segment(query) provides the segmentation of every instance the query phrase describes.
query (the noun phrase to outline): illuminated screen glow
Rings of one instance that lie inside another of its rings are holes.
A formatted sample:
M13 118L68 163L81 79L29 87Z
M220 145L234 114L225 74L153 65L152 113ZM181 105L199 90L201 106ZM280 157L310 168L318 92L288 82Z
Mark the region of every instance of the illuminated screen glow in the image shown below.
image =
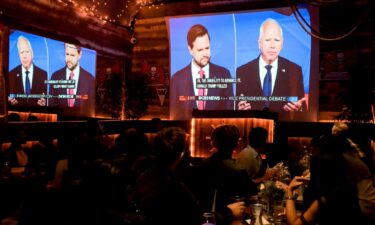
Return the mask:
M234 152L235 155L237 153L248 145L248 141L247 138L251 129L257 127L261 127L265 128L268 132L268 136L267 143L274 143L274 128L275 124L274 120L270 119L254 118L193 118L191 121L192 126L190 140L190 151L192 157L197 157L204 158L209 156L213 153L212 150L211 136L213 131L216 127L221 125L226 124L236 125L240 131L240 135L242 138Z
M13 104L9 101L10 108L15 107L18 109L37 108L42 108L47 109L52 107L51 102L56 99L64 101L63 98L73 98L76 103L73 107L69 107L63 104L59 104L52 106L58 108L64 108L64 112L68 115L85 116L93 116L95 109L95 86L96 64L96 51L82 47L81 55L78 61L80 67L79 72L79 80L74 94L69 97L65 87L61 86L69 81L65 77L58 83L51 81L53 74L60 70L65 72L67 55L66 55L64 42L59 41L40 36L17 30L11 30L9 38L9 60L8 75L9 91L8 98L18 99L17 104ZM32 61L34 68L34 77L32 83L32 90L37 86L35 78L39 76L36 67L48 74L46 80L43 80L47 90L45 94L31 91L31 96L25 96L25 84L20 84L23 72L17 44L18 38L21 36L29 40L33 54ZM36 104L29 104L32 98L39 98L43 96L47 103L44 107ZM51 92L52 85L60 85L61 95L53 95ZM80 85L81 80L83 80Z
M207 28L210 38L211 62L227 69L235 82L227 85L232 85L234 98L230 99L235 101L228 110L237 110L238 96L236 96L236 82L238 82L236 75L236 70L241 66L257 58L260 54L258 42L259 30L261 24L265 19L270 18L275 19L282 27L284 41L280 56L293 62L299 66L302 70L304 95L306 98L306 109L302 112L287 112L279 111L281 120L295 120L312 121L316 119L317 109L317 78L318 80L316 53L318 46L307 32L305 32L298 22L289 8L280 8L276 9L272 9L230 13L172 17L168 18L168 28L170 40L170 72L171 76L170 97L170 105L171 119L190 119L189 116L190 111L183 111L182 107L176 107L173 102L173 98L185 101L189 100L194 102L198 99L197 96L173 96L175 92L173 87L176 83L173 78L177 72L188 66L192 61L192 56L188 51L187 36L188 31L194 24L200 24ZM301 8L300 13L309 24L315 24L315 19L316 14L311 15L311 12L305 8ZM187 88L180 85L178 89ZM216 98L211 98L215 101L219 100ZM250 83L248 88L252 88Z

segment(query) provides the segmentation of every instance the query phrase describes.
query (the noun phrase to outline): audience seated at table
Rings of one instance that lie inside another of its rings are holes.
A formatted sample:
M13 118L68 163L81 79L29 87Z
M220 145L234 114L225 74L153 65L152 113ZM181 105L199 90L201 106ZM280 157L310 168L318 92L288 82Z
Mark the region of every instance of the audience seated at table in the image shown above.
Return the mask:
M187 145L186 142L186 132L180 128L174 127L169 127L158 132L153 143L153 155L147 156L138 160L133 167L136 177L135 183L130 196L130 202L134 207L134 212L139 212L143 219L137 218L137 221L132 221L131 224L162 224L166 225L171 224L189 225L194 224L199 224L204 211L202 209L193 194L175 173L176 168L185 153ZM129 214L124 214L127 218L129 219Z
M349 129L349 127L346 123L340 122L336 122L332 127L331 131L333 136L339 136L347 139L353 149L356 153L356 154L367 166L369 168L375 179L375 159L374 154L375 156L374 150L371 148L370 141L369 137L361 132L353 130L354 129Z
M247 198L257 193L257 189L256 184L251 181L248 177L246 170L240 168L232 157L233 150L237 148L240 138L240 132L236 125L220 125L214 129L211 135L211 143L215 150L213 154L209 157L204 159L199 167L195 171L194 179L195 183L195 187L192 188L204 206L206 210L214 209L219 212L222 217L223 224L230 224L233 220L238 219L236 214L234 214L235 210L231 207L236 205L229 205L235 201L236 196Z
M268 134L267 130L261 127L255 127L250 130L248 138L248 146L243 149L238 153L236 162L240 168L245 169L250 179L257 183L270 179L278 170L278 163L273 168L269 168L266 157L266 150Z
M111 220L121 217L121 213L129 208L129 205L127 204L129 191L134 184L136 178L132 170L133 163L140 157L144 157L150 154L151 150L146 136L141 130L134 128L129 128L119 134L112 149L109 149L110 153L110 157L104 156L97 156L97 158L87 163L85 167L85 171L82 178L82 188L84 193L85 201L89 208L88 213L91 214L95 212L93 217L91 223L109 223L108 217L112 217Z
M317 142L311 160L311 169L310 167L311 178L302 176L297 176L292 180L287 189L286 213L289 224L317 224L321 225L328 224L374 224L375 213L375 192L371 180L371 173L364 163L354 154L356 154L347 139L339 136L334 136L328 135L320 138ZM293 191L301 185L308 183L310 197L303 199L309 203L309 207L299 216L297 216L295 205L293 198ZM363 181L367 184L363 186Z

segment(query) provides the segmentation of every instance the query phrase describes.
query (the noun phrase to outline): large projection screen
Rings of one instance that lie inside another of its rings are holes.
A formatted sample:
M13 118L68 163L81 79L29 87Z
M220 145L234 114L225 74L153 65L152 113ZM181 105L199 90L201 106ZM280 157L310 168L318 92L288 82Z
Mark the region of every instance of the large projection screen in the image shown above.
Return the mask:
M232 96L221 96L219 100L216 95L204 100L217 102L231 100L230 108L224 110L238 110L237 104L241 100L236 90L239 80L236 75L237 68L259 57L260 53L258 41L260 27L263 21L270 17L280 24L283 34L283 46L279 56L291 61L300 67L302 74L304 96L306 100L303 111L289 112L278 110L280 121L316 121L318 106L318 43L303 29L290 8L284 7L283 8L214 14L194 15L171 17L167 19L170 42L170 72L171 76L170 93L170 119L191 119L190 109L195 108L198 97L187 90L192 88L189 82L180 83L174 76L189 67L192 61L192 56L188 50L187 35L188 31L193 25L201 24L208 30L210 41L210 48L211 54L210 63L218 65L228 70L232 79L222 85L218 79L213 81L209 79L203 80L215 88L232 86ZM307 23L315 29L317 25L317 11L304 8L299 8L300 14ZM289 98L273 98L277 101L284 101ZM257 101L257 96L249 96L251 100ZM253 88L256 84L248 83L249 88ZM209 74L210 78L219 75L217 74Z

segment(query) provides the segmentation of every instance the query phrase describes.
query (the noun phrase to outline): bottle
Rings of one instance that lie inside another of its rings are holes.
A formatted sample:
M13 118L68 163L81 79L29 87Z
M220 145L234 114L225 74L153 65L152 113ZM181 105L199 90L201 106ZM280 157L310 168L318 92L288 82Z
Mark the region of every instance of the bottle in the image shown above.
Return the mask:
M216 222L214 213L210 212L205 212L204 214L203 212L202 225L216 225Z
M9 161L5 161L3 165L1 170L2 170L1 172L3 177L8 178L11 174L11 168L10 163Z

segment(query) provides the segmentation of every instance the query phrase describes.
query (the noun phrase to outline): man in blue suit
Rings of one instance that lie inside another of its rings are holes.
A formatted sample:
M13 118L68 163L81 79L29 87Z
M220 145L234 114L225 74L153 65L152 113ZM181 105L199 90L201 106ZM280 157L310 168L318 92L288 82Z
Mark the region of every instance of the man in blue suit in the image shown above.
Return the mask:
M210 37L206 28L200 24L196 24L190 28L187 35L188 49L192 57L192 61L185 67L175 73L171 79L170 92L170 118L177 120L187 120L192 118L192 109L207 110L234 110L234 103L228 99L229 96L233 96L233 88L231 83L223 83L217 82L215 87L212 88L206 87L204 82L200 83L201 79L222 80L219 78L231 78L230 72L225 68L214 64L210 62L211 55L210 42ZM203 95L203 100L198 98Z
M33 64L33 52L31 44L27 38L23 36L19 36L17 40L17 45L19 57L21 64L12 69L9 73L9 91L8 102L13 106L17 106L38 107L46 105L46 100L44 96L47 91L47 87L45 83L47 79L47 72Z
M237 80L239 80L236 85L236 94L239 98L237 108L241 110L267 110L277 112L304 111L307 109L306 104L306 99L304 91L302 71L300 66L278 55L283 48L283 39L282 28L276 20L268 18L261 24L258 42L261 53L259 57L239 67L236 72ZM265 89L270 90L265 94Z
M82 115L88 116L93 115L95 105L95 80L93 76L87 71L80 66L79 62L81 58L82 54L82 49L80 46L66 43L65 46L65 56L66 66L63 68L53 73L50 80L60 80L69 86L68 88L59 86L59 84L51 84L49 94L53 96L49 100L49 106L63 108L72 109Z

